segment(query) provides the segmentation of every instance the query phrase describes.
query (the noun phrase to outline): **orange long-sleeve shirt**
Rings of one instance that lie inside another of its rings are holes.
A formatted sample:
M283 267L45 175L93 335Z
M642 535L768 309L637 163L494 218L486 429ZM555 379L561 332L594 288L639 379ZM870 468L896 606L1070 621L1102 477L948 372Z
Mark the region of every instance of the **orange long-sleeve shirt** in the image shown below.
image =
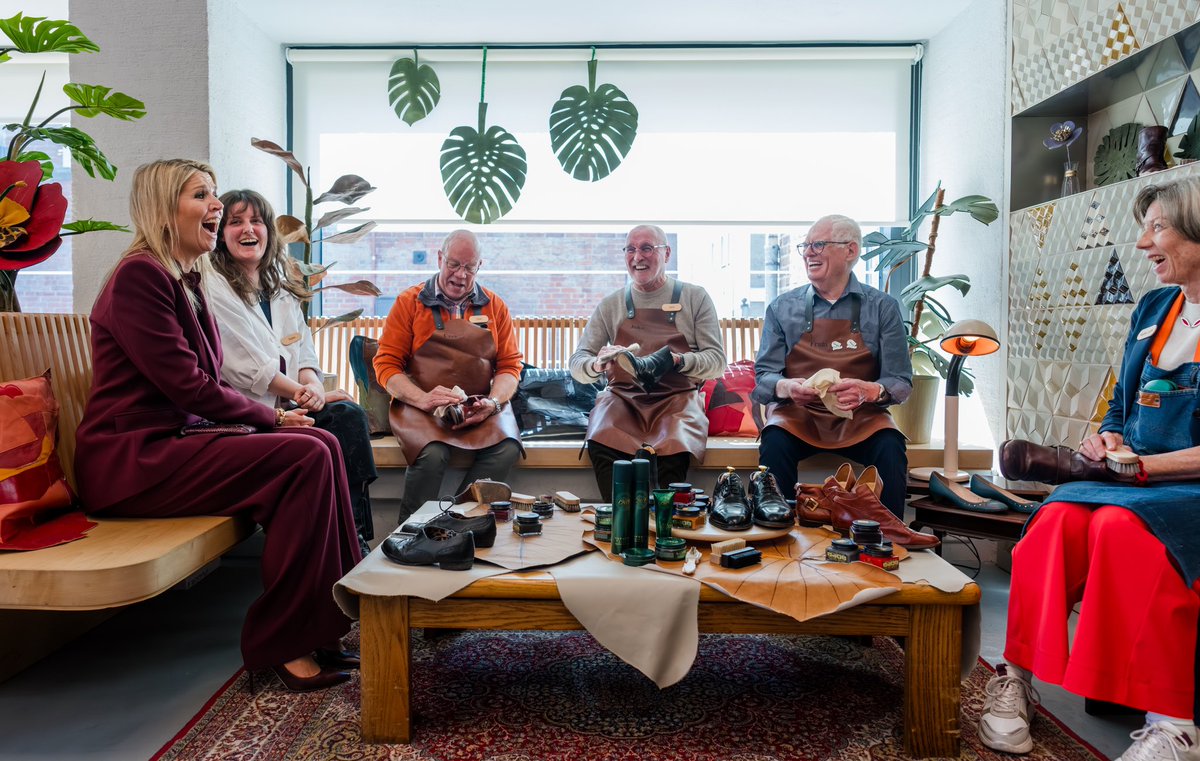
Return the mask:
M374 360L374 366L379 385L384 387L392 376L405 371L410 357L433 335L435 324L431 309L418 299L425 284L417 284L402 292L397 298L389 312ZM481 307L481 313L489 318L488 324L497 348L493 365L495 375L510 374L519 378L522 367L522 358L508 308L494 292L478 286L488 302ZM442 308L442 317L446 322L451 319L450 314Z

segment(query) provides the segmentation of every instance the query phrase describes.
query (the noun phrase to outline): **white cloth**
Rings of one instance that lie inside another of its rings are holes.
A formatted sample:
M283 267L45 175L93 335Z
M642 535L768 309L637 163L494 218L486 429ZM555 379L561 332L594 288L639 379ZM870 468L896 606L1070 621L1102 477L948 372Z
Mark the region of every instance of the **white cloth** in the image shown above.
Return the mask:
M849 419L853 419L853 411L840 409L837 405L837 398L835 394L829 392L830 387L841 382L840 372L831 368L822 368L804 381L801 386L815 390L828 411L837 416Z
M223 354L222 378L249 398L271 407L276 407L276 397L267 388L279 370L279 357L285 358L286 377L298 383L299 371L305 367L321 373L311 332L303 316L299 301L290 293L281 290L271 301L272 322L268 323L259 305L248 305L238 297L223 276L210 269L204 281L208 303L218 324Z

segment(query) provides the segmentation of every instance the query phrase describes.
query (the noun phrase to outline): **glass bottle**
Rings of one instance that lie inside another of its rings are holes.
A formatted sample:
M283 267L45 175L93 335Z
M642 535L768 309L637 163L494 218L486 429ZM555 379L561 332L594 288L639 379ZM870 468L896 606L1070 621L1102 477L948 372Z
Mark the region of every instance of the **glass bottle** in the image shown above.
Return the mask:
M1078 173L1078 161L1068 161L1064 163L1064 172L1061 193L1061 197L1066 197L1074 194L1080 192Z

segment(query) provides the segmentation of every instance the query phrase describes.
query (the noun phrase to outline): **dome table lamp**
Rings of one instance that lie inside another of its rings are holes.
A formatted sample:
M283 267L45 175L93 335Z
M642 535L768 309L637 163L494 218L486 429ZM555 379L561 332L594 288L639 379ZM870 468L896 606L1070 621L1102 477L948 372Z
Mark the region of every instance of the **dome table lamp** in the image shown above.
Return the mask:
M953 481L966 481L970 477L967 472L959 470L958 429L960 379L967 356L983 356L997 351L1000 345L994 329L985 322L978 320L962 320L952 324L940 341L941 348L952 356L947 374L945 398L944 457L941 473L946 479ZM910 471L909 477L920 480L929 480L936 468L918 468Z

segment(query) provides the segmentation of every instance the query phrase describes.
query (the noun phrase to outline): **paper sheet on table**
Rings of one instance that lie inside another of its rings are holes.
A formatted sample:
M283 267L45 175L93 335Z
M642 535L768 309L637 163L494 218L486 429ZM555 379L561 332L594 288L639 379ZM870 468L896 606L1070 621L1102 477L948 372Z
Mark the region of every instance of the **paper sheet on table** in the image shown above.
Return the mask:
M853 419L853 411L838 408L836 395L829 392L829 388L841 381L840 371L829 368L825 368L818 371L804 381L803 386L814 390L818 393L823 404L834 415L849 419Z

